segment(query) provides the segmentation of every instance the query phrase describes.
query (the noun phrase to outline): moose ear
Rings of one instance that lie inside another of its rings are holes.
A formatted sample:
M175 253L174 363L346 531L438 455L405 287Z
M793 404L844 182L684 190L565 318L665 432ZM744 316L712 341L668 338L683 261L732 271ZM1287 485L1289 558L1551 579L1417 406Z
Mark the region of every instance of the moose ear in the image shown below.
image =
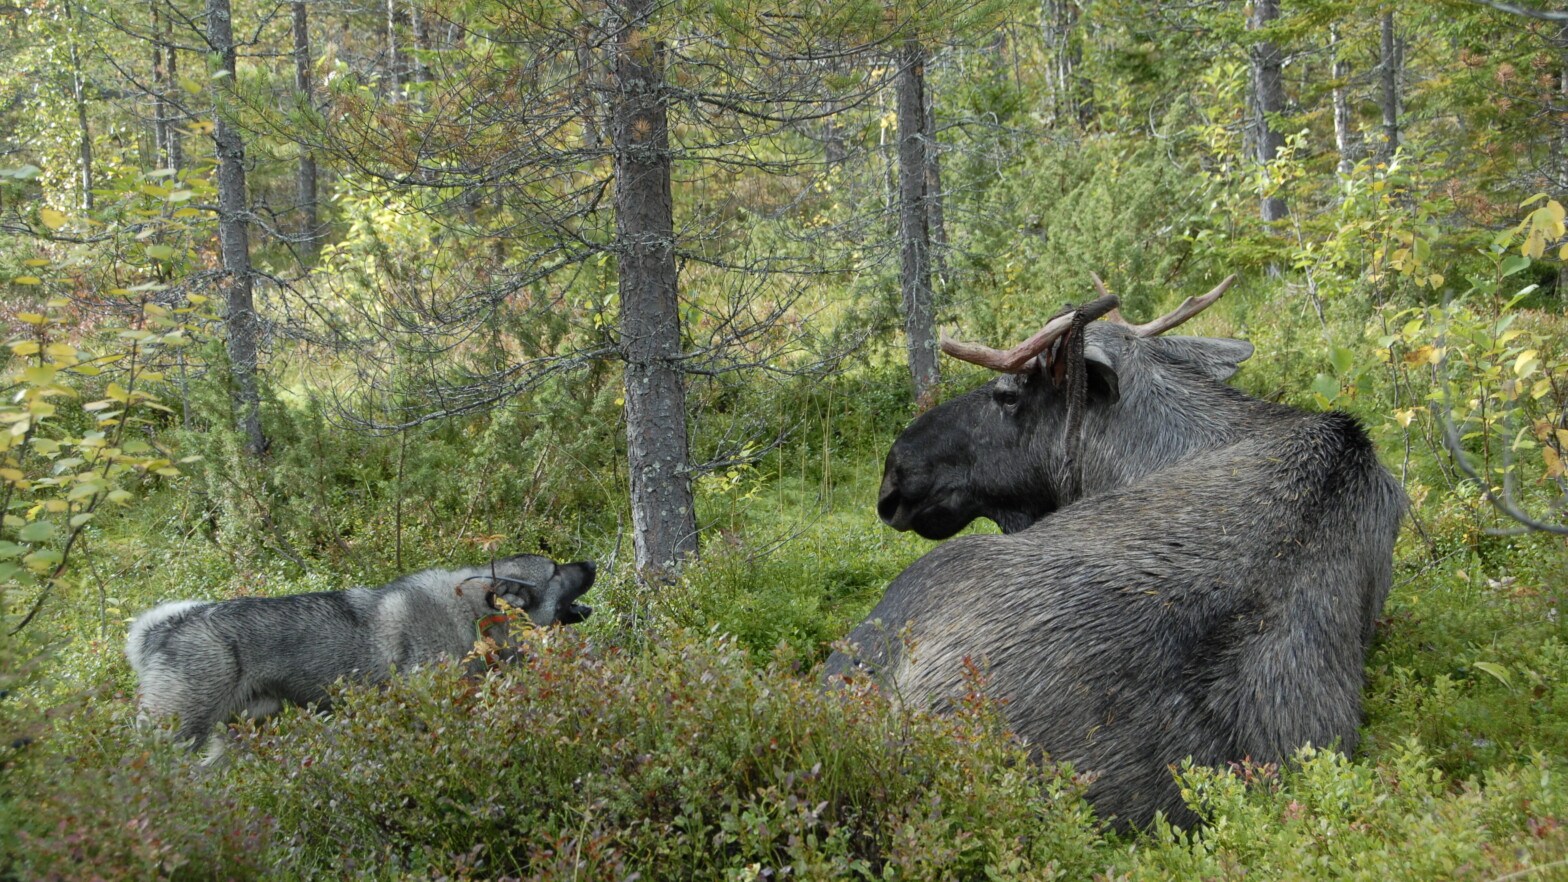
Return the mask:
M1202 370L1213 379L1223 382L1233 376L1237 371L1241 362L1251 357L1255 350L1253 345L1246 341L1228 338L1217 338L1170 335L1156 338L1177 356Z
M1116 403L1119 399L1119 378L1116 360L1107 350L1095 343L1085 342L1084 351L1088 398L1095 403L1107 405Z

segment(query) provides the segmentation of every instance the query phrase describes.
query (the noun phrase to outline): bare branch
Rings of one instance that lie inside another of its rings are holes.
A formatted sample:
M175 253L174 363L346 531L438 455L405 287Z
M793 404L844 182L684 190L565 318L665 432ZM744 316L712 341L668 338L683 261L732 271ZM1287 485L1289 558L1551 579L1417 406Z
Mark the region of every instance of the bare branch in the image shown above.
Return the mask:
M1471 1L1505 13L1527 17L1545 21L1568 21L1568 12L1562 11L1541 10L1504 2L1500 0L1473 0Z

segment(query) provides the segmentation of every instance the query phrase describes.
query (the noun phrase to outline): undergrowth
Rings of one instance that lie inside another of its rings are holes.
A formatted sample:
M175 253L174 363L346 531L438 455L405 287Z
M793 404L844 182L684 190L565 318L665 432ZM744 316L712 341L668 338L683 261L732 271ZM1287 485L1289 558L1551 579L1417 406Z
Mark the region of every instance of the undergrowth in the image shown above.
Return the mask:
M705 552L676 584L653 592L633 580L613 434L574 427L613 423L613 385L545 390L534 405L417 434L344 438L316 404L299 400L267 416L291 451L241 481L222 478L233 457L216 433L180 442L210 458L90 527L81 550L90 577L63 586L24 635L0 641L0 879L382 878L701 879L855 878L956 879L1541 879L1567 875L1568 629L1560 615L1567 558L1561 537L1492 535L1500 521L1435 452L1426 412L1408 410L1431 364L1404 356L1342 370L1333 348L1374 344L1384 324L1363 307L1330 305L1323 323L1298 299L1276 310L1289 321L1266 321L1266 293L1195 321L1193 333L1245 333L1260 350L1234 382L1252 393L1304 407L1339 406L1360 416L1415 499L1397 554L1395 580L1367 666L1366 721L1358 754L1306 753L1283 765L1180 770L1187 796L1206 824L1119 837L1095 823L1072 771L1033 762L977 679L972 700L950 716L925 716L871 694L821 688L814 667L929 543L880 525L873 508L885 445L913 412L892 361L877 351L845 375L736 395L708 420L772 441L697 482ZM421 566L462 564L521 550L601 562L592 618L576 630L538 639L520 662L471 681L449 667L415 672L380 688L347 687L333 716L294 710L230 733L227 763L209 770L135 722L134 681L120 649L129 617L166 599L278 594L372 584ZM1544 340L1557 320L1536 317Z

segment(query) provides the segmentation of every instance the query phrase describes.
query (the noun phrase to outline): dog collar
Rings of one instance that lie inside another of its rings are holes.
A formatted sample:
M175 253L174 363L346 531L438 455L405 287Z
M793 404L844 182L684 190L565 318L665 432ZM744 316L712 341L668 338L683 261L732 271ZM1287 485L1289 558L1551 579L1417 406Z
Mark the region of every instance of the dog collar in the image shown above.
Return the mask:
M510 615L506 613L497 613L475 620L476 635L479 639L483 639L486 630L495 625L510 622L512 619Z

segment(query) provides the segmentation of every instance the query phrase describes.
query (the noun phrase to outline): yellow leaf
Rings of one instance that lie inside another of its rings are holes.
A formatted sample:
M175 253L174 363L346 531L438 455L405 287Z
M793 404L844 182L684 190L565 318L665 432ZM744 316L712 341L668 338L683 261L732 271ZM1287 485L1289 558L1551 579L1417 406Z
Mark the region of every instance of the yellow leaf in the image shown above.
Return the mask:
M1543 447L1542 453L1546 466L1546 478L1553 479L1563 477L1565 473L1564 463L1556 450L1550 447Z
M44 315L33 313L18 313L15 317L19 320L31 324L42 324L47 320Z
M40 386L49 384L53 381L57 372L56 366L52 364L30 366L22 371L22 377L23 381L30 384Z
M1545 251L1545 237L1539 229L1532 229L1525 241L1521 246L1521 254L1532 259L1539 259Z
M27 285L40 285L42 280L35 276L18 276L13 279L14 284Z
M57 230L67 222L68 218L65 214L57 210L49 208L44 208L39 211L40 220L49 230Z
M1568 447L1568 429L1559 428L1555 430L1555 435L1559 445L1564 447Z
M1403 357L1405 362L1410 365L1418 367L1428 363L1432 360L1433 348L1428 345L1424 345L1406 353Z
M1403 427L1408 427L1415 417L1415 413L1414 409L1406 409L1404 410L1396 411L1394 415L1395 420Z

